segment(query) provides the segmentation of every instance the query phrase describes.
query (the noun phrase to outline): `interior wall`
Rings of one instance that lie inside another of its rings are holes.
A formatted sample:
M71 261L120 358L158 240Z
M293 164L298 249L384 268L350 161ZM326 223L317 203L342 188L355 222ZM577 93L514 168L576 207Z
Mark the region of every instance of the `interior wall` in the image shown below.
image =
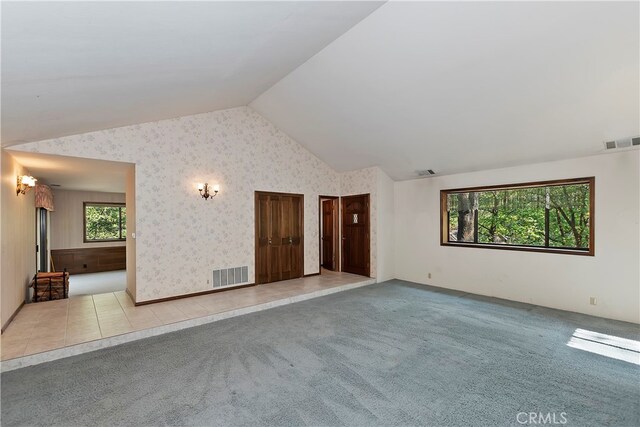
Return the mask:
M50 216L51 231L50 250L61 249L90 248L116 246L124 246L127 244L123 241L111 242L104 242L84 243L84 224L83 219L84 215L83 202L126 203L125 193L114 193L83 191L77 191L57 189L53 191L55 209ZM127 216L128 221L131 219Z
M36 271L36 249L34 189L32 189L24 195L16 195L16 176L29 174L9 153L2 149L1 169L0 173L2 177L0 214L1 218L0 230L1 242L1 253L0 270L1 322L3 330L11 317L26 299L28 283Z
M640 323L640 151L634 150L554 162L399 182L395 183L395 274L397 278L452 289L604 317ZM595 257L571 255L440 246L440 218L439 191L443 189L584 177L595 176ZM597 297L597 306L590 305L590 296Z
M79 157L135 163L136 247L136 300L140 302L211 289L212 269L248 266L250 280L254 281L254 191L302 193L305 201L304 272L308 274L318 273L319 251L318 198L320 194L340 194L340 175L247 106L233 109L19 145L11 149ZM198 182L220 185L221 191L214 199L203 200L195 189Z
M133 166L127 171L126 184L126 200L127 222L126 258L127 272L127 291L134 301L136 301L136 220L136 204L135 181L135 167Z
M377 278L379 282L389 280L395 278L395 259L394 255L395 233L395 211L394 182L383 170L379 169L377 171L377 240Z

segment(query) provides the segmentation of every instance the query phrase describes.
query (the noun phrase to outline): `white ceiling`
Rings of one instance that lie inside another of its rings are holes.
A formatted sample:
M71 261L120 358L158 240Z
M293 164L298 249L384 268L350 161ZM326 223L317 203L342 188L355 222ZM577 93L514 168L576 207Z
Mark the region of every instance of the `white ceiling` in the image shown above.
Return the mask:
M248 104L337 170L344 171L379 165L394 179L413 178L417 169L433 169L440 173L462 172L600 153L603 141L640 135L640 45L639 2L410 2L283 2L2 2L2 146L227 108Z
M2 146L175 117L245 105L381 5L380 2L21 2L2 1Z
M432 168L439 173L461 172L587 155L603 151L602 141L640 135L640 42L639 25L640 3L586 2L391 2L384 5L249 104L323 160L341 172L379 164L394 180L415 177L415 170Z
M10 150L9 152L16 160L20 164L26 168L32 176L38 179L38 183L52 185L54 190L75 190L125 193L127 172L134 167L133 164L128 163L97 160L73 157L59 156Z

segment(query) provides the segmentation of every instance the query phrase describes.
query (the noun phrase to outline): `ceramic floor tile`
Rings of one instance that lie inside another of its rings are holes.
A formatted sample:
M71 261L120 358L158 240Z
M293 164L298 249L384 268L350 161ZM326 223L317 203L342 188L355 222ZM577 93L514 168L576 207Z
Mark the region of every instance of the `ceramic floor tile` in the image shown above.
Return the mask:
M154 317L155 318L138 319L138 318L129 320L133 330L137 331L151 328L164 325L164 323L158 319Z
M134 331L134 329L126 318L116 321L104 322L100 322L100 330L102 337L107 337L121 334Z
M150 306L152 311L160 321L164 324L172 323L190 318L183 313L176 307L172 306L167 303L158 303Z
M138 330L145 329L157 326L163 325L163 322L158 319L153 312L150 307L146 306L130 308L125 309L125 313L129 322L134 330Z
M174 301L174 306L184 314L190 318L194 318L207 316L209 314L208 310L201 305L195 301L191 301L188 299Z
M23 339L3 340L2 344L1 353L1 357L3 360L6 359L21 356L24 352L29 342L29 338L21 338Z
M104 328L101 332L101 338L106 338L110 337L124 334L136 331L131 325L127 325L129 326L114 327Z
M26 355L38 353L45 351L48 351L63 347L65 346L65 337L53 339L46 338L38 339L32 339L27 346L24 353Z
M93 304L93 297L90 295L84 295L82 296L77 296L69 298L69 303L68 301L69 306L79 305L92 304Z
M24 356L24 350L16 350L14 351L3 352L1 357L1 361L8 360Z
M122 307L134 307L134 303L133 302L129 296L125 291L118 291L120 292L115 292L114 294Z
M73 323L68 323L66 331L67 335L72 334L81 334L93 332L100 332L99 322L95 320L91 322Z
M323 271L323 275L239 289L229 289L228 291L136 307L126 292L115 292L96 295L84 295L63 300L49 301L25 305L1 336L2 360L7 360L13 358L131 332L262 304L332 288L346 284L362 282L369 278L342 273L327 272Z
M65 346L73 345L85 342L96 340L103 337L98 329L97 331L80 334L68 334L65 339Z

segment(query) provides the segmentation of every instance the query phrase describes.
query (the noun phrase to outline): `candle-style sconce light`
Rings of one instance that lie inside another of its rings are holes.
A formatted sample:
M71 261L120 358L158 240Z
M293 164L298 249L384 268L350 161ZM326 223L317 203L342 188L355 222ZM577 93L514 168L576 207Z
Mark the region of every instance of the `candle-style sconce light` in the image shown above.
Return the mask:
M206 200L214 197L219 193L220 189L219 185L217 184L216 184L211 187L212 193L210 191L210 187L208 183L199 183L198 185L197 183L197 188L202 198Z

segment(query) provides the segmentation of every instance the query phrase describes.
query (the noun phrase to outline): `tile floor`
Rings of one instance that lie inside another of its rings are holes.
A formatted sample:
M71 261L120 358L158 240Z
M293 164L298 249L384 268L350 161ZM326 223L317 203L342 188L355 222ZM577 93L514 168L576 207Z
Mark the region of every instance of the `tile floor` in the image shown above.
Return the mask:
M3 361L133 332L234 310L367 280L367 278L346 273L337 273L323 270L322 275L262 285L136 307L124 291L72 297L67 299L25 305L0 337L1 357Z

